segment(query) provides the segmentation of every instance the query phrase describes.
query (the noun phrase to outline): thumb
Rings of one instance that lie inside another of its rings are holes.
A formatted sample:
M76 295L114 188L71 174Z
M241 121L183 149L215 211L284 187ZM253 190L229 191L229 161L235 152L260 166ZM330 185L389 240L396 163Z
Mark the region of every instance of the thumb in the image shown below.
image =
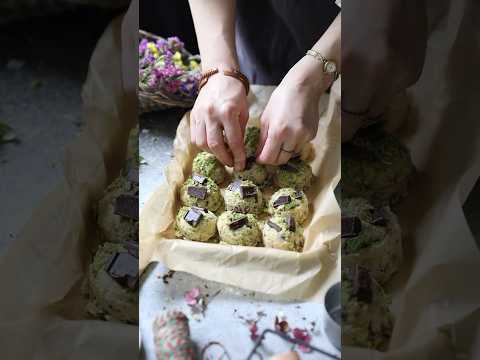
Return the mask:
M260 132L260 136L256 151L256 155L258 158L258 156L262 151L267 139L269 126L268 122L262 113L261 121Z
M245 107L240 111L239 116L239 122L242 136L242 140L243 139L245 135L245 131L247 123L248 123L249 117L248 107Z

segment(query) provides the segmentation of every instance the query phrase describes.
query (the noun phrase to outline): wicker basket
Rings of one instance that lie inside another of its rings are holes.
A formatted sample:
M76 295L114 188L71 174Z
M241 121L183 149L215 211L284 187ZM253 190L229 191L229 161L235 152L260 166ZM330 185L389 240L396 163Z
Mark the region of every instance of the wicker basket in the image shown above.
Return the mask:
M139 103L139 111L141 114L154 111L175 107L186 108L190 108L193 106L195 99L174 95L166 91L162 91L161 89L151 92L145 89L143 89L139 83L138 95ZM148 38L154 40L164 39L157 35L141 30L139 30L140 38ZM200 57L197 55L193 55L186 50L183 50L182 55L186 57L190 60L200 61Z

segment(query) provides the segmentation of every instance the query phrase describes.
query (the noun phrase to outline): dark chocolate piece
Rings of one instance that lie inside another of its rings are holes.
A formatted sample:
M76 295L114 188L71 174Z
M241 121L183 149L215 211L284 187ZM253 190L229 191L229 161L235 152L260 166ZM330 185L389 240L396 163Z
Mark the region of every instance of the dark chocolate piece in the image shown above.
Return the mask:
M203 214L195 209L196 208L192 208L188 210L188 211L184 216L184 220L189 224L194 227L196 227L202 218L203 216Z
M236 230L247 224L248 224L248 219L246 216L234 221L229 224L229 228L232 230Z
M295 232L296 228L295 218L293 216L289 215L287 215L286 220L288 228L289 231L294 232Z
M240 188L241 184L241 181L239 180L235 180L235 181L231 183L228 187L229 190L232 191L236 191Z
M127 218L135 220L139 219L139 198L131 195L122 194L116 198L114 209L114 214Z
M345 216L341 218L341 238L350 238L358 236L362 230L362 225L360 219L357 217L351 217Z
M280 196L274 201L273 206L275 208L280 206L283 205L287 204L291 202L291 197L288 195L283 195L281 196Z
M205 187L193 186L189 186L187 189L187 194L194 197L198 199L204 200L205 199L207 194L207 190Z
M106 270L110 277L119 283L123 287L127 287L132 290L136 289L138 287L139 275L139 259L128 252L118 252L113 255L111 260L108 265Z
M255 186L240 186L240 195L242 199L249 197L256 197L257 195L257 190Z
M202 185L205 185L207 182L207 178L204 176L197 174L193 174L192 177L193 180L198 183Z
M298 167L293 164L289 162L280 166L281 169L286 171L289 172L296 172L298 171Z
M380 226L383 226L381 227L387 226L388 219L387 221L387 214L384 208L378 208L371 210L372 220L369 222L373 225Z
M275 223L270 220L268 220L267 223L270 227L278 232L280 232L282 229L279 225Z
M372 282L371 277L367 269L360 266L355 266L353 274L352 283L352 295L356 297L360 301L367 303L371 303L373 297L372 286Z
M294 198L297 199L302 199L303 197L303 192L298 190L294 193Z

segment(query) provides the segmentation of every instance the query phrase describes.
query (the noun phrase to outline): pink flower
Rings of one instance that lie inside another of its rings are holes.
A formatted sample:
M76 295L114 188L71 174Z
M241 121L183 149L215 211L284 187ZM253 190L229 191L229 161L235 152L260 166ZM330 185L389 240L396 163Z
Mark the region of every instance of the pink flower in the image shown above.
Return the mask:
M186 292L184 297L187 304L191 306L192 306L196 305L200 296L200 289L198 288L192 288L190 291Z
M251 340L255 341L259 336L258 333L258 329L256 321L252 321L249 327L250 335Z
M179 80L173 80L166 82L165 87L168 92L173 93L177 92L181 84Z
M308 344L309 344L311 340L311 336L309 335L307 330L305 329L294 328L293 331L293 335L295 339L302 341ZM311 352L311 349L308 347L303 345L299 345L299 350L305 353Z

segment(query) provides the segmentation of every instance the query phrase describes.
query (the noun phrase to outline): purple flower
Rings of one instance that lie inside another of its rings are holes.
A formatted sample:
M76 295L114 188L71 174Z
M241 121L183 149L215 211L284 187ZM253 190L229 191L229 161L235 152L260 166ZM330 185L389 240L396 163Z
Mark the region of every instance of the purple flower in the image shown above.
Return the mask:
M145 38L141 40L139 46L139 54L142 55L145 53L147 46L148 42L149 41Z
M171 92L172 93L176 93L178 90L180 85L180 81L178 80L171 80L167 82L166 82L165 86L167 91Z
M169 37L167 40L169 46L174 52L176 51L180 51L184 49L184 44L178 37L174 36L175 37Z
M158 41L157 39L156 45L160 53L163 53L167 51L169 46L167 41L163 39L159 39Z

